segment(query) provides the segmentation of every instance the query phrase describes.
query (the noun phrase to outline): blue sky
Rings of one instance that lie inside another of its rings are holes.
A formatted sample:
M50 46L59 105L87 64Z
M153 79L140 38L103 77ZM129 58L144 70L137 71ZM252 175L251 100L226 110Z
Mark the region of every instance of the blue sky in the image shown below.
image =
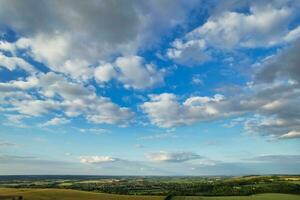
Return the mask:
M299 142L300 134L300 61L298 55L300 51L300 5L298 0L246 1L207 1L203 0L181 1L166 0L136 1L103 1L99 0L81 1L34 1L0 0L0 174L85 174L108 175L222 175L281 173L299 174L300 152Z

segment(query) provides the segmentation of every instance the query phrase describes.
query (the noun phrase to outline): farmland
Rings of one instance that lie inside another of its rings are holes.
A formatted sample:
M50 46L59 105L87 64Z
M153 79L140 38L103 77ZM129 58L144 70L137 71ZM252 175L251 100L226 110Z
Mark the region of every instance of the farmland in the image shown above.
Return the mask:
M161 177L115 176L0 176L0 195L20 195L27 199L39 199L43 200L60 199L100 199L113 199L135 199L140 200L146 199L189 200L230 200L271 200L282 199L293 200L300 199L300 176L285 176L247 176L231 177L227 176L197 177Z
M1 195L7 195L5 196L14 195L19 195L23 197L26 200L26 199L31 200L56 200L60 199L67 200L122 200L161 200L165 198L161 196L160 197L154 196L136 196L120 195L108 194L89 192L61 189L2 189L4 188L0 189L0 198L1 200Z
M280 194L274 194L270 193L272 194L263 194L248 196L242 196L218 197L185 197L183 196L173 197L172 200L299 200L300 198L300 196L298 195Z

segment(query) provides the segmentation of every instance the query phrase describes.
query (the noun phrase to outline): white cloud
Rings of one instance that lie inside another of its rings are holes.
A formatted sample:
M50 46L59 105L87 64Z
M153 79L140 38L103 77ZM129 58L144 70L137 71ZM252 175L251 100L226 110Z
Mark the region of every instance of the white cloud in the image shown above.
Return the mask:
M211 57L207 51L206 52L207 48L205 40L190 40L186 42L183 42L182 40L176 39L171 45L171 49L170 47L167 51L167 57L173 60L178 63L183 64L185 64L189 66L201 63L207 61L211 59Z
M13 0L4 0L0 2L0 27L7 27L11 30L17 33L20 38L15 44L10 44L6 42L0 42L0 49L6 51L16 52L16 48L28 48L30 51L29 55L41 62L54 71L65 73L75 79L79 78L85 81L93 72L85 73L93 66L102 61L107 62L117 55L125 56L137 54L139 50L152 48L160 42L160 35L169 34L171 29L181 24L186 20L190 10L193 9L196 2L187 2L168 0L163 2L156 0L149 2L138 1L136 2L120 2L116 3L110 1L100 2L93 0L87 3L75 2L68 0L63 2L56 0L49 2L25 2ZM109 24L106 19L111 19Z
M37 86L38 82L38 79L34 76L28 76L25 81L21 80L14 80L4 83L1 82L0 85L0 91L3 92L8 92L16 90L26 90Z
M73 79L78 80L82 80L84 81L92 78L94 69L93 70L90 66L89 68L89 64L87 61L79 59L74 59L72 60L67 60L64 64L58 71L71 76Z
M14 99L10 101L11 110L14 111L16 111L22 114L24 114L32 116L40 116L46 114L48 114L50 110L58 110L60 106L60 103L52 100L44 100L28 99L16 100Z
M64 35L58 34L53 35L39 34L33 38L29 39L28 38L32 55L36 60L47 64L50 68L57 68L63 64L67 59L68 61L68 55L70 51L70 39L68 35Z
M295 41L300 38L300 26L297 27L289 32L285 37L284 39L286 40L284 41L291 42Z
M99 164L104 163L117 161L118 159L108 156L82 156L80 157L80 161L81 163L90 164Z
M287 3L285 4L257 3L253 2L249 8L249 13L245 13L233 11L222 11L217 14L210 16L206 22L185 35L184 37L175 40L167 51L167 56L176 62L190 66L192 64L198 64L209 60L211 51L216 50L230 51L235 49L244 48L270 47L272 46L294 41L299 37L299 27L290 30L290 25L297 10L296 6L293 7L293 2L291 5Z
M203 157L197 154L190 152L171 152L159 151L161 152L150 153L146 154L147 158L151 160L151 161L162 162L182 162L199 159L202 159Z
M29 73L33 73L36 72L36 69L30 64L23 59L18 57L13 56L9 57L10 56L5 56L1 51L0 53L0 67L6 68L11 71L18 69L21 69Z
M164 70L157 70L155 66L149 63L145 63L143 58L139 56L128 56L124 57L118 57L113 64L107 63L100 66L96 68L95 73L95 79L100 83L107 82L111 80L111 79L115 79L124 84L125 89L126 88L141 89L150 88L164 83Z
M126 87L131 87L135 89L141 89L155 86L164 82L163 79L163 73L162 71L158 71L156 70L154 65L152 64L144 64L143 58L142 58L138 56L130 56L128 57L119 57L116 61L116 65L120 71L120 74L118 78L120 82L124 83L125 88Z
M197 28L190 33L189 33L187 37L192 38L202 38L213 46L220 48L232 48L238 45L242 47L257 47L274 45L282 42L282 37L289 32L287 24L290 20L293 13L292 9L284 6L280 8L274 7L270 4L260 6L254 5L250 7L250 14L239 13L235 12L226 12L220 15L221 16L212 17L203 25Z
M191 97L187 99L182 103L178 102L176 96L173 94L168 93L164 93L159 95L150 95L150 101L146 102L141 105L142 110L147 114L152 124L165 128L169 128L177 126L186 125L192 124L198 122L216 118L225 115L225 113L220 112L216 105L224 100L223 96L218 94L213 97L203 97L199 96Z
M300 130L298 131L291 131L287 133L280 136L279 138L282 139L289 139L296 138L300 138Z
M103 123L114 124L128 124L134 114L127 108L121 107L111 102L109 98L98 96L95 91L95 88L91 86L84 86L79 83L68 81L64 76L51 72L45 74L41 74L35 77L30 77L25 81L13 81L6 83L2 83L0 86L0 90L5 91L2 106L5 106L6 111L17 111L18 113L25 114L32 116L39 116L53 113L54 111L69 117L75 117L80 115L86 118L90 122L99 124ZM22 90L21 96L17 95L18 90ZM34 93L28 91L29 89L35 91Z
M17 54L18 50L25 50L27 56L31 56L35 60L40 62L46 65L51 70L56 72L60 72L70 76L71 78L79 80L86 80L92 78L93 74L93 70L89 66L90 64L84 59L74 57L70 55L71 47L69 36L65 34L57 34L49 36L45 34L41 34L31 38L21 38L13 43L3 42L3 49L6 50L15 55ZM15 62L21 63L22 58L14 57Z
M140 89L151 88L163 84L165 72L164 70L158 70L154 64L145 62L143 58L139 56L120 56L112 63L107 63L101 64L95 68L91 67L89 62L82 58L74 58L68 55L69 48L67 39L58 35L53 38L43 38L46 36L39 36L33 39L20 39L14 43L10 44L14 46L14 50L10 53L14 53L18 47L21 40L27 40L26 45L22 45L26 47L26 53L34 58L34 59L43 63L54 72L59 72L64 74L77 81L87 81L94 77L97 82L101 84L108 82L113 79L115 79L121 83L127 88ZM9 69L12 70L19 66L24 69L33 71L33 67L21 58L17 57L7 57L0 53L0 64Z
M62 125L70 123L70 120L63 117L56 117L52 118L52 119L48 121L41 125L44 126L53 126Z
M103 83L108 82L112 79L116 77L117 73L112 64L108 63L101 65L96 68L94 74L96 81L100 83L105 82Z

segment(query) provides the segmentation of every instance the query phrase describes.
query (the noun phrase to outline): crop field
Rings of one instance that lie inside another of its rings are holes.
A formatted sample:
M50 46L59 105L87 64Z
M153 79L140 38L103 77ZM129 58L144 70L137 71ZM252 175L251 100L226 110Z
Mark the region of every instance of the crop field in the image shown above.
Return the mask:
M23 200L162 200L165 198L162 196L146 196L120 195L108 194L89 192L80 191L65 189L20 189L4 188L0 188L0 198L1 200L1 196L11 196L9 195L23 196Z
M269 194L263 194L247 196L237 196L231 197L233 196L227 197L195 197L197 196L191 197L183 196L173 197L172 200L300 200L300 195L281 194L275 194L271 193Z
M2 196L21 196L26 200L61 200L78 200L76 199L91 200L95 199L102 200L124 200L128 199L133 200L224 200L300 200L300 176L295 175L285 176L256 176L222 177L135 177L113 176L109 177L95 176L0 176L0 200Z

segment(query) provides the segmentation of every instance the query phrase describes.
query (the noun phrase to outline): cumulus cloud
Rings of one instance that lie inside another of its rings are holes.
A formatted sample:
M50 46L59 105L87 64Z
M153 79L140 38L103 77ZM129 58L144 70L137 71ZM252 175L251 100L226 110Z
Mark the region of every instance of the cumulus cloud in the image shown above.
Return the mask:
M78 60L92 64L96 64L99 60L106 60L117 55L135 55L139 49L148 49L159 43L159 35L166 34L173 28L183 23L191 10L195 9L194 5L201 3L201 1L193 1L187 2L168 0L160 1L156 0L148 2L134 1L101 1L93 0L88 2L74 1L68 1L61 2L56 0L49 2L44 1L38 2L33 1L23 2L12 0L5 0L0 2L0 26L9 28L17 33L28 41L32 56L38 60L46 63L52 68L61 71L65 70L63 66L67 60ZM0 49L12 50L14 48L4 43L0 45ZM85 64L82 68L88 68Z
M26 90L37 86L38 82L38 79L34 76L30 76L23 80L14 80L7 82L0 82L0 91L4 93L5 92L9 92L19 90Z
M300 63L300 59L298 54L300 51L300 40L298 40L290 47L284 49L280 51L276 54L265 59L259 66L260 67L258 71L255 75L256 81L259 82L273 82L279 79L288 79L298 82L296 83L300 83L300 69L299 67Z
M128 88L141 89L150 88L164 83L164 70L157 70L153 64L145 63L143 58L138 56L128 56L126 57L118 57L113 64L107 63L96 68L95 73L95 79L100 83L109 81L113 78L124 84L124 87Z
M208 120L222 119L233 116L237 117L247 115L247 117L243 117L239 122L234 122L234 124L244 124L244 128L247 133L266 136L281 139L288 139L299 138L297 133L300 131L299 100L300 73L298 68L300 62L298 57L299 47L299 41L295 41L294 44L286 46L273 55L263 59L252 66L253 73L248 83L244 86L238 86L232 93L232 89L224 87L222 93L230 92L226 97L219 95L212 97L206 97L196 96L187 98L184 102L180 102L175 94L163 94L150 96L150 100L141 105L142 110L148 115L151 123L158 126L167 128L177 126L192 124Z
M169 128L177 126L193 124L194 123L211 119L214 119L223 115L227 113L221 113L218 108L214 107L220 102L224 101L224 96L217 94L213 97L201 96L197 96L191 97L187 99L182 103L178 102L176 95L169 93L165 93L158 95L150 95L150 101L146 102L141 105L142 110L147 114L150 119L151 123L164 128Z
M36 69L30 64L23 59L18 57L13 56L9 57L10 56L5 56L1 51L0 54L0 68L5 68L11 71L18 69L24 70L25 71L29 73L33 73L36 72Z
M230 51L235 49L244 48L270 47L272 46L295 41L299 36L299 27L295 27L291 26L293 19L297 12L298 4L294 2L277 4L272 4L269 2L258 2L254 1L249 8L249 13L237 12L238 11L223 10L209 17L206 22L185 35L183 38L177 39L171 44L171 48L167 49L167 57L174 60L176 62L189 65L192 61L197 64L207 61L210 57L211 51L216 50Z
M204 158L203 157L197 154L190 152L171 152L159 151L161 152L149 153L146 155L151 161L162 162L173 162L175 163L180 162L184 162L192 160L200 159Z
M99 164L104 163L117 161L119 159L108 156L82 156L80 157L80 161L81 163L90 164Z
M137 56L120 56L112 63L103 63L95 67L91 67L91 65L86 59L70 58L66 53L70 50L66 41L57 36L54 38L44 38L40 35L37 39L20 39L16 42L10 44L15 47L9 53L15 53L15 51L19 50L19 40L27 40L25 52L34 59L41 62L47 66L53 71L62 73L77 81L86 81L95 78L96 81L101 84L106 83L113 79L114 79L123 84L125 88L142 89L155 87L164 83L165 69L158 70L154 64L145 62L144 58ZM14 70L18 67L30 72L34 71L34 68L20 57L7 57L0 53L0 67L2 65L10 70ZM46 40L46 44L42 42Z
M205 40L190 40L186 42L181 41L183 40L177 39L171 45L171 49L170 47L167 51L167 57L173 60L178 63L183 64L187 64L185 65L192 66L198 64L200 64L211 59L210 53L207 50L207 48Z
M117 76L117 71L115 70L113 65L109 63L105 63L105 64L98 66L95 70L94 74L95 78L98 83L104 83L108 82Z
M14 89L13 91L5 92L2 107L3 105L6 111L17 111L18 113L25 114L32 116L39 116L56 112L60 112L60 113L70 117L83 116L90 122L95 123L107 123L109 124L128 123L133 116L133 113L127 108L119 106L111 102L109 98L98 96L95 92L94 87L90 86L86 87L79 83L67 81L65 77L54 72L51 72L34 77L28 78L24 81L13 81L6 83L1 83L0 88L3 90ZM19 90L21 90L21 96L14 94ZM37 92L34 93L28 93L29 89Z
M252 98L252 102L258 102L257 107L259 115L246 121L245 128L251 132L266 135L270 135L282 139L287 139L298 138L297 134L300 130L299 121L300 123L299 108L300 99L299 101L300 76L299 65L300 61L297 55L300 46L299 40L292 45L281 50L277 53L265 59L256 65L255 66L256 73L254 75L254 80L250 88L256 93Z
M53 126L62 125L70 123L70 120L62 117L55 117L51 119L43 124L41 125L44 126Z
M15 42L0 41L0 51L10 52L13 56L8 57L1 53L0 58L0 66L13 70L19 68L28 71L32 71L31 66L23 58L31 58L43 64L52 71L62 73L77 81L88 82L93 78L102 83L115 78L127 88L141 89L153 87L163 83L163 74L153 63L145 63L141 57L136 56L141 49L148 49L160 43L159 35L166 34L173 28L185 22L190 10L194 9L194 5L200 3L196 1L188 2L166 0L162 2L155 0L150 2L130 1L98 1L94 0L87 2L75 1L61 1L41 2L29 1L25 3L13 0L9 1L5 0L0 2L0 28L8 28L16 33L18 37ZM112 68L104 67L100 63L110 62L116 55L120 57L116 60L117 74ZM99 66L95 71L94 66ZM106 19L111 20L108 24ZM136 72L134 77L132 71Z

